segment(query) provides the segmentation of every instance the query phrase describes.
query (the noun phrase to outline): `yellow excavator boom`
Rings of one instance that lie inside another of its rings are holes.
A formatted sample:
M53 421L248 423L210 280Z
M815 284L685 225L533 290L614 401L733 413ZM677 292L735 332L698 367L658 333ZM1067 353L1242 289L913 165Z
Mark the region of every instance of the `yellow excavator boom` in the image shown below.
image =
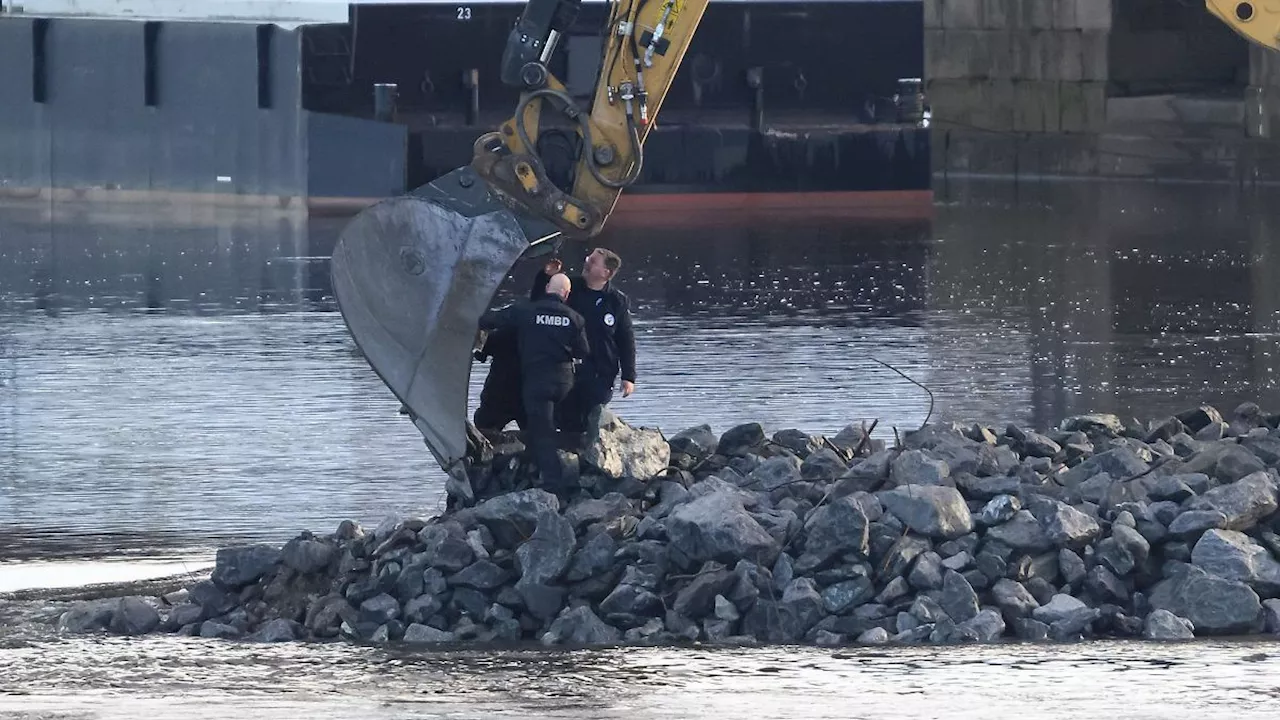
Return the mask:
M513 117L474 141L472 161L409 193L381 201L355 216L341 234L331 259L332 286L345 323L365 359L403 405L438 463L450 474L450 495L468 496L466 465L482 458L488 443L467 420L469 378L479 319L517 259L543 254L565 239L595 237L605 225L622 191L638 179L643 168L644 144L703 15L708 0L612 0L595 90L590 107L580 107L548 66L559 40L576 19L581 0L529 0L510 32L500 66L501 82L522 89ZM548 106L562 114L572 126L578 144L572 177L558 185L550 178L538 148Z
M1280 50L1280 0L1205 0L1207 9L1236 32L1253 42L1273 50Z

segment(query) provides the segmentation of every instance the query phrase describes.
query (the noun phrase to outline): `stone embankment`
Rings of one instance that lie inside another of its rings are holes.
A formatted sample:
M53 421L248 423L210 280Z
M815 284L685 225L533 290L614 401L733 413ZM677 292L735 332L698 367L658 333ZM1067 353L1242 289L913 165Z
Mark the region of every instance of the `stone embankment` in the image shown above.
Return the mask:
M609 417L583 457L565 455L575 489L557 494L530 486L514 445L496 447L492 461L472 472L470 486L451 485L449 511L431 519L391 518L369 531L348 520L327 536L304 533L283 544L224 548L210 577L169 595L92 601L71 607L57 622L65 631L158 632L264 641L341 638L371 642L600 644L677 642L857 644L1073 640L1097 637L1141 637L1159 641L1280 631L1279 418L1246 403L1226 417L1207 405L1152 422L1124 421L1108 414L1068 418L1050 432L935 423L889 447L854 425L829 438L786 429L768 437L759 424L744 424L718 436L702 425L669 438Z

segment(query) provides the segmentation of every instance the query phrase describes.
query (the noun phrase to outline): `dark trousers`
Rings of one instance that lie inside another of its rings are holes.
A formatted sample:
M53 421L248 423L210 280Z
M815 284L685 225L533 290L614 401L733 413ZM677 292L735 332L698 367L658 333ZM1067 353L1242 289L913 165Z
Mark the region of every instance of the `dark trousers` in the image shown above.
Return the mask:
M521 430L525 429L526 424L520 388L516 386L508 395L487 395L482 394L479 405L475 411L473 418L474 425L480 430L493 432L500 431L513 421L518 425Z
M556 406L568 395L572 382L571 372L566 371L561 374L549 377L527 377L524 382L523 397L526 424L522 427L529 447L540 472L543 486L556 487L563 483L561 463L557 451L557 429L555 417Z
M600 376L592 370L580 365L575 374L573 385L558 409L558 417L562 431L574 433L586 433L591 414L597 409L609 403L613 396L613 378Z
M491 365L479 398L479 404L473 415L473 423L479 430L494 432L500 431L513 421L523 430L525 426L522 392L521 368L512 362L499 362L496 357Z

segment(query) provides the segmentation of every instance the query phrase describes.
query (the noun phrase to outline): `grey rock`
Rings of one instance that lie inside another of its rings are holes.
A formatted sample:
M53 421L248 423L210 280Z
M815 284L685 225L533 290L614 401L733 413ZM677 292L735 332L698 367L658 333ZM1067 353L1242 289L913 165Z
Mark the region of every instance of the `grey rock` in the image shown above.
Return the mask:
M1034 597L1022 584L1007 578L1002 578L994 583L991 589L992 599L1004 614L1007 621L1011 623L1016 619L1030 616L1040 606Z
M701 619L714 611L717 597L732 591L739 579L734 571L712 563L705 567L684 587L676 595L672 606L674 610L684 616L694 620Z
M1049 636L1056 640L1080 640L1084 634L1092 629L1093 623L1102 615L1098 609L1085 606L1069 611L1060 619L1049 625Z
M582 645L612 644L620 641L622 633L602 620L586 605L573 608L567 608L557 616L546 633L542 636L541 641L544 645L569 644Z
M568 518L547 510L539 516L535 530L529 540L518 547L515 552L521 582L549 585L560 579L568 568L575 549L576 539L573 526Z
M880 499L887 511L897 517L913 531L926 536L954 539L973 531L973 518L960 492L953 487L907 484L881 494Z
M800 468L801 477L807 480L813 480L821 482L831 482L843 476L848 469L846 463L835 451L825 447L821 447L806 456Z
M118 603L117 599L109 598L77 602L59 616L57 627L60 632L75 633L81 633L106 629L111 622Z
M978 523L988 527L998 525L1009 521L1022 507L1021 503L1015 496L1003 494L992 499L983 507L978 516Z
M1273 597L1280 594L1280 562L1276 561L1268 550L1257 544L1248 536L1237 531L1212 529L1205 532L1192 549L1192 563L1210 573L1219 577L1246 583L1264 597Z
M570 582L577 582L605 572L613 566L615 553L617 552L617 543L609 533L598 533L587 540L583 547L574 554L565 577Z
M447 578L450 585L479 590L493 590L499 588L510 579L510 574L503 568L488 560L479 560L453 575Z
M202 623L199 627L199 636L204 638L221 639L235 639L240 637L244 634L237 628L226 624L209 620Z
M545 621L555 617L563 605L565 594L564 589L556 586L551 586L528 583L517 583L516 590L520 596L526 608L533 617Z
M729 622L734 622L740 619L740 613L735 604L723 595L717 595L714 600L714 606L713 611L716 618Z
M1021 483L1017 476L1001 475L980 478L969 474L960 474L955 477L956 484L968 498L988 501L1003 495L1013 495L1018 492Z
M832 501L810 513L805 523L806 528L805 553L813 556L819 564L824 563L836 556L847 553L854 553L865 556L869 551L868 521L860 503L850 495Z
M930 590L940 588L942 584L942 574L943 570L942 559L936 552L931 550L920 554L917 558L907 578L912 587L918 590Z
M941 565L944 570L949 570L959 572L963 571L971 565L974 560L968 551L961 551L942 560Z
M110 627L112 632L124 635L143 635L156 629L160 624L160 615L154 606L142 598L130 596L119 599L113 614Z
M1189 620L1177 616L1165 609L1156 609L1145 618L1143 629L1143 637L1149 640L1168 641L1194 639L1194 626Z
M1172 475L1156 478L1153 482L1148 494L1153 500L1162 501L1166 500L1176 502L1180 502L1194 496L1195 492L1191 488L1182 478L1176 475Z
M368 599L360 604L360 611L362 618L367 622L377 625L399 618L401 609L398 601L388 594L384 593Z
M948 484L947 480L950 476L950 468L946 462L932 457L920 450L906 450L890 463L890 480L893 485L899 487L908 485L929 486L938 486Z
M881 487L889 478L890 464L896 455L894 450L882 450L851 464L850 469L838 480L833 496L839 497L858 491L874 491Z
M675 509L668 518L667 526L671 544L677 547L693 561L719 560L728 564L744 558L765 564L772 564L781 549L779 545L744 508L739 499L727 493L717 492L696 499Z
M939 603L943 609L951 619L957 622L964 622L974 617L979 611L979 603L977 595L970 583L961 575L954 571L947 571L944 575L942 593Z
M716 450L718 440L708 424L701 424L679 432L671 438L668 442L672 452L690 455L696 460L701 460L713 454Z
M760 424L755 422L741 424L730 429L721 436L717 445L716 454L728 457L739 456L759 449L764 443L766 439L763 428Z
M931 544L927 539L911 535L905 535L900 537L877 563L882 577L890 578L906 574L912 563L917 557L931 548Z
M1269 633L1276 635L1280 635L1280 599L1269 599L1262 602L1264 618L1264 629Z
M1247 529L1277 510L1277 488L1270 475L1264 471L1257 471L1229 484L1214 488L1188 502L1187 510L1218 511L1226 518L1226 524L1220 529L1239 530Z
M1036 495L1028 499L1028 508L1039 521L1049 542L1061 547L1082 547L1097 538L1101 532L1101 528L1097 520L1067 504L1052 498Z
M671 447L658 429L632 427L607 408L602 408L598 423L589 426L584 441L584 450L580 459L587 465L613 478L627 477L647 480L659 474L669 466Z
M532 535L536 528L538 518L545 512L559 513L561 504L556 496L544 490L534 488L507 493L486 500L473 507L474 517L488 528L499 547L511 548ZM466 540L458 540L464 544Z
M215 567L210 578L217 585L232 590L237 590L258 580L269 571L280 560L281 550L274 546L263 544L253 544L220 548L215 554Z
M610 492L598 499L594 498L575 503L565 510L564 517L571 525L571 529L576 532L580 532L586 527L595 523L608 522L620 517L635 513L632 501L622 494L617 492Z
M446 526L436 525L425 528L419 532L419 539L424 547L423 557L427 564L446 573L457 572L471 564L476 558L474 551L461 533L452 532Z
M1254 473L1265 472L1266 466L1261 459L1244 447L1236 445L1226 447L1220 455L1214 468L1214 475L1223 482L1232 483Z
M1033 618L1050 626L1060 621L1068 619L1078 610L1088 608L1085 604L1072 596L1060 593L1055 595L1049 602L1032 611Z
M804 459L821 450L826 449L823 436L819 435L812 435L796 429L784 429L775 433L771 439L774 443L790 450L800 458Z
M277 618L268 621L248 637L249 641L268 643L291 642L300 638L303 631L302 626L295 621L283 618Z
M1246 633L1255 631L1263 624L1260 600L1256 592L1244 583L1215 576L1193 565L1178 569L1153 587L1150 596L1151 606L1156 609L1164 609L1191 621L1196 632L1208 635Z
M1096 565L1088 571L1085 582L1085 586L1094 597L1108 602L1123 603L1127 601L1129 597L1128 590L1122 581L1104 565Z
M825 613L822 598L811 579L807 578L795 578L785 591L779 604L779 611L784 633L789 637L798 639L803 636L822 619Z
M1023 640L1034 642L1039 642L1047 640L1049 634L1050 626L1037 620L1028 618L1021 618L1012 623L1015 636Z
M1227 516L1218 510L1189 510L1178 515L1168 526L1168 531L1172 536L1191 538L1197 537L1206 530L1217 528L1226 528L1228 524Z
M857 643L863 645L886 645L890 640L889 633L882 627L873 627L860 634L857 638Z
M407 643L418 644L434 644L455 642L456 638L454 633L446 631L427 625L414 622L404 630L403 641Z
M767 459L748 474L748 487L770 491L798 482L801 478L801 461L793 455L779 455Z
M1084 580L1087 570L1084 562L1076 552L1067 548L1062 548L1059 552L1058 564L1060 573L1065 581L1072 586L1076 586Z
M1012 548L1032 552L1041 552L1051 549L1053 545L1040 523L1032 513L1027 510L1020 510L1006 523L990 528L986 534L987 539L996 540Z
M1029 431L1025 431L1021 440L1022 450L1029 457L1053 458L1059 454L1062 450L1061 446L1045 435Z
M890 581L875 599L877 602L888 605L909 594L910 588L905 579L899 576Z
M830 632L825 630L821 630L816 633L814 641L815 645L823 647L834 647L844 644L844 636Z
M825 610L832 614L844 614L869 601L875 596L875 587L869 578L862 577L837 583L828 587L821 592L821 597Z
M1150 548L1148 541L1136 530L1124 525L1113 525L1111 535L1097 544L1096 556L1099 561L1118 576L1123 577L1128 575L1145 562L1149 554Z
M184 603L173 608L166 619L162 622L163 630L173 630L187 625L200 623L209 618L203 607L192 603Z
M1118 480L1124 480L1145 472L1149 466L1130 447L1119 447L1093 456L1065 472L1058 479L1063 486L1074 487L1101 473L1105 473Z
M627 626L641 625L647 618L664 613L663 600L647 589L636 585L620 584L600 603L599 610L608 620Z
M999 611L993 608L984 608L973 617L956 625L951 634L953 639L960 641L975 641L981 643L991 643L999 639L1005 632L1006 624Z
M410 623L424 623L443 608L443 604L439 596L423 594L408 601L404 604L403 619Z
M292 539L286 543L281 551L280 562L284 565L302 574L306 574L318 572L328 567L335 556L333 545L317 540L299 537Z

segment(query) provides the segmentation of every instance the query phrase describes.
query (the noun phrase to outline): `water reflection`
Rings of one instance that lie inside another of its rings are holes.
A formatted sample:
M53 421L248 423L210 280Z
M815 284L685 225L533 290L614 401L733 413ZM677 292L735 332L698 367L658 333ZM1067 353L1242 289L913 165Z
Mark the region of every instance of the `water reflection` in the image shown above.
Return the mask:
M719 432L745 420L832 434L847 424L878 419L881 438L921 423L930 397L874 361L891 363L935 392L934 417L1048 425L1066 414L1096 410L1148 416L1205 400L1229 407L1248 399L1275 406L1277 259L1270 242L1271 197L1184 186L1081 184L1020 187L972 184L943 189L934 219L867 221L787 217L617 216L603 240L625 257L620 284L636 306L640 372L637 395L614 403L625 419L673 431L707 421ZM348 516L371 523L388 513L438 511L443 477L388 392L355 353L329 294L327 259L343 218L307 218L283 211L202 208L96 208L0 207L0 548L3 557L171 551L252 539L280 539L303 527L326 531ZM502 289L503 300L524 292L534 267L521 264ZM485 370L478 365L472 383L473 403ZM587 247L566 249L575 267Z
M345 643L264 645L177 637L100 638L87 653L83 640L47 637L27 628L20 637L0 632L0 666L8 692L0 696L0 712L78 712L94 718L124 718L160 710L165 716L202 718L249 712L264 718L344 714L372 718L667 718L671 717L876 718L887 720L941 717L979 720L1030 717L1065 720L1105 717L1174 720L1273 717L1276 689L1270 673L1280 667L1271 643L1212 641L1182 644L1110 642L1081 645L1021 645L827 650L804 648L566 650L436 651L362 647Z

